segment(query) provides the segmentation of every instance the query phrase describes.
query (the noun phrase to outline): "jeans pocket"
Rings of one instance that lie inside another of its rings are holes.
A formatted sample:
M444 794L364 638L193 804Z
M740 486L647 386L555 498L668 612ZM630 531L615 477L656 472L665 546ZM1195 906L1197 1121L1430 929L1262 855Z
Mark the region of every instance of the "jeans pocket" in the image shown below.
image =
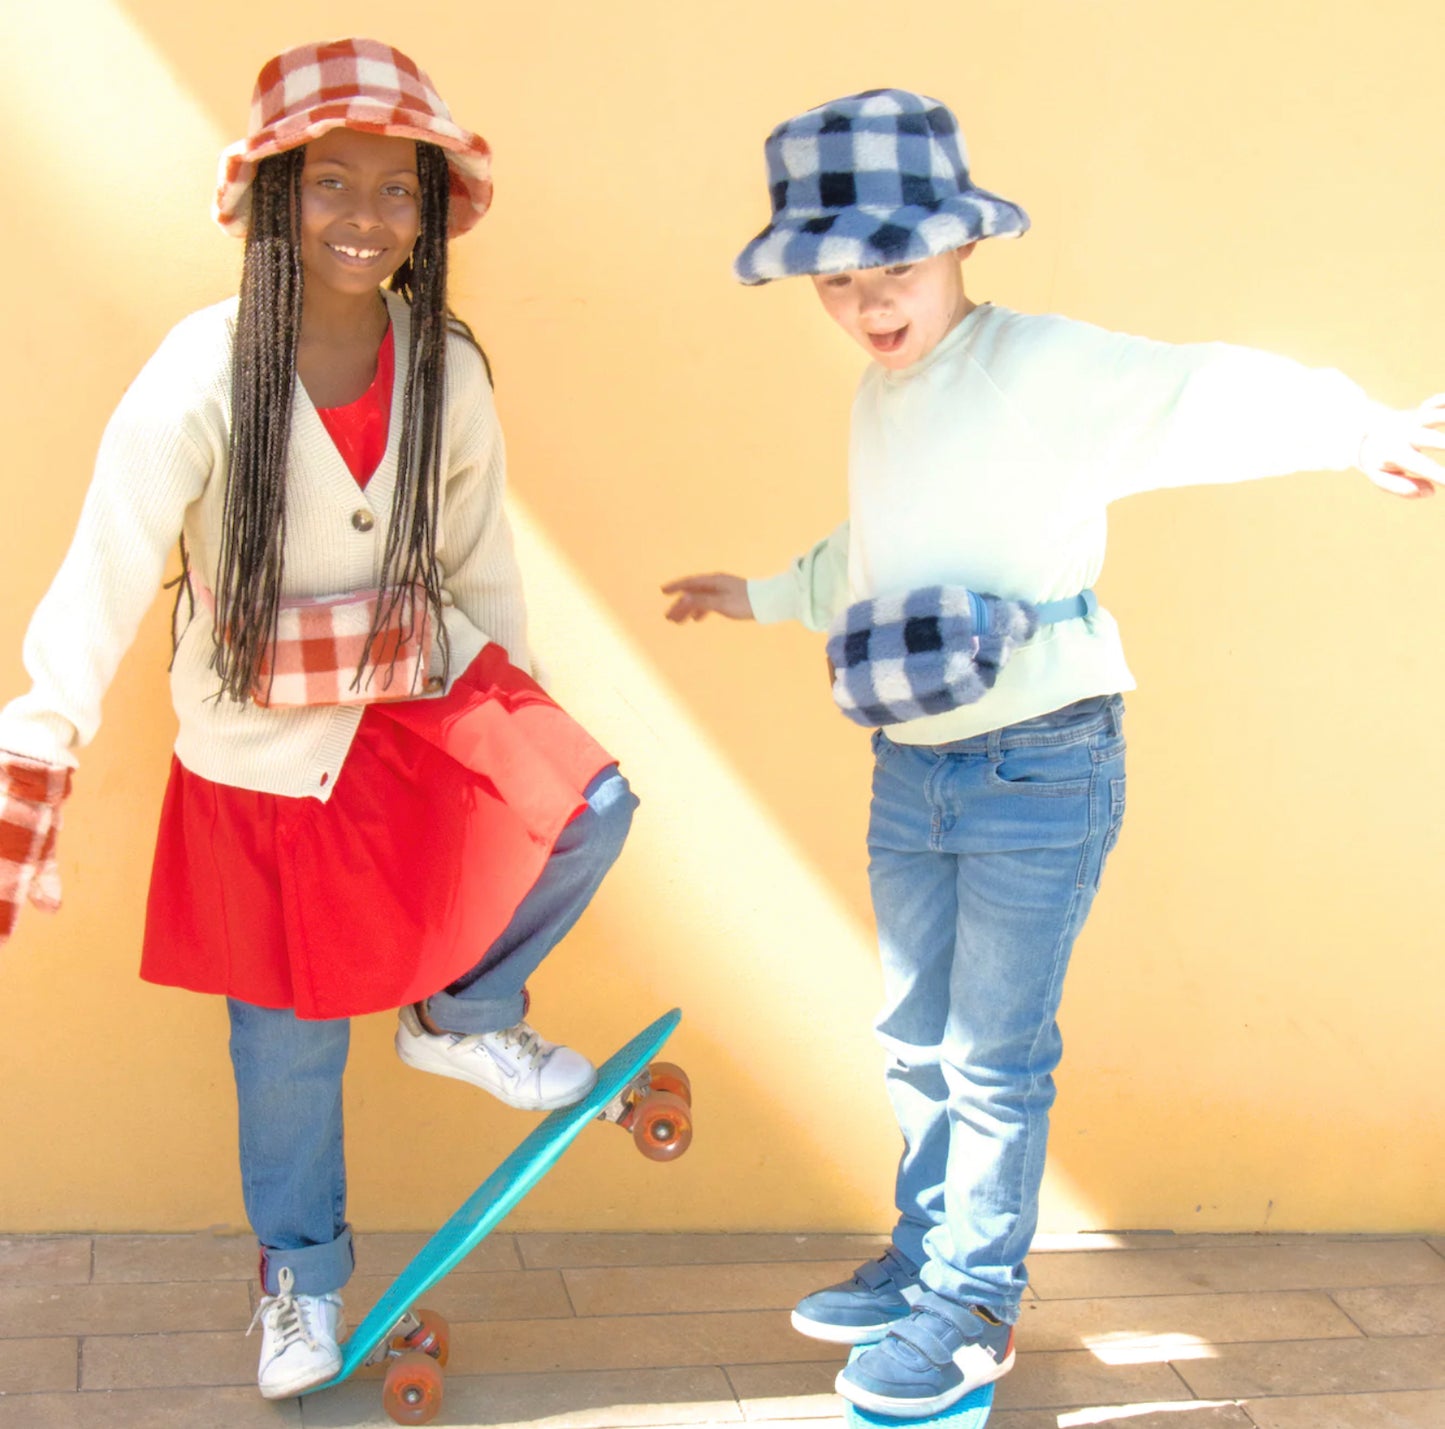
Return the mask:
M871 749L877 764L882 765L900 752L899 746L889 739L882 728L874 730L870 738Z
M1075 797L1089 794L1093 773L1093 758L1085 742L1070 742L1062 744L1026 744L1004 749L999 758L990 765L991 781L1012 791L1044 797Z

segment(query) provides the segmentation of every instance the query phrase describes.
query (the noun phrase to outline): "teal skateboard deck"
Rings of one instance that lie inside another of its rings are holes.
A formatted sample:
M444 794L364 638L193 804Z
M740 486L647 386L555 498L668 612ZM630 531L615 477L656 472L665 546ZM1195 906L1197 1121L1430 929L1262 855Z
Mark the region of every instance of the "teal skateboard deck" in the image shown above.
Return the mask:
M979 1387L939 1413L921 1418L907 1419L879 1414L845 1402L845 1420L852 1429L905 1429L909 1426L945 1426L949 1429L982 1429L989 1417L994 1399L995 1383L990 1383ZM856 1346L850 1354L850 1362L870 1346Z
M578 1103L551 1112L479 1186L404 1268L342 1346L342 1366L333 1378L304 1392L313 1393L340 1385L363 1365L391 1359L383 1396L384 1407L396 1423L428 1424L440 1410L442 1393L440 1365L446 1360L446 1327L439 1317L412 1313L417 1301L452 1270L483 1240L541 1179L588 1124L600 1118L629 1128L643 1153L666 1160L684 1150L691 1136L690 1097L684 1074L675 1069L660 1078L661 1088L651 1087L648 1066L681 1019L676 1008L655 1021L599 1067L595 1088Z

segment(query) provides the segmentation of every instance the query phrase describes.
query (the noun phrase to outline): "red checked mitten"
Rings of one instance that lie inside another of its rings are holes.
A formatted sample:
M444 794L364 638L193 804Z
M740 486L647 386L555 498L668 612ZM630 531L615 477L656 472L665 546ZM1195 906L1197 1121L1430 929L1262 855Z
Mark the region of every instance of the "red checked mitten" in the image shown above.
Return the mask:
M71 790L71 770L0 750L0 943L9 938L22 905L27 900L42 911L54 911L60 907L61 891L55 848L61 821L60 806Z

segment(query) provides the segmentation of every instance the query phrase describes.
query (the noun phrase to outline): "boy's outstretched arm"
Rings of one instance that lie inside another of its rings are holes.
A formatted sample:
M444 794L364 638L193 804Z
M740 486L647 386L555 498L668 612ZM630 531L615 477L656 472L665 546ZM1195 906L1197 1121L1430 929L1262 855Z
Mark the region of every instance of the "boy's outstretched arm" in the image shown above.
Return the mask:
M726 573L715 573L674 579L661 587L662 593L677 596L666 612L666 618L675 623L700 620L713 613L737 620L752 620L754 615L744 578Z

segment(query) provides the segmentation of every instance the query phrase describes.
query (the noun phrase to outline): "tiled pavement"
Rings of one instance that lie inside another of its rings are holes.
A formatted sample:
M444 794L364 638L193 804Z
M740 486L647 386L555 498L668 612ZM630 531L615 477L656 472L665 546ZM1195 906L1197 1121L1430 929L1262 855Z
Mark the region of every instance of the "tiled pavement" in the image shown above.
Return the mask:
M1445 1237L1088 1236L1035 1251L1016 1370L1001 1384L990 1429L1249 1429L1445 1429ZM820 1429L841 1419L830 1385L842 1354L791 1332L786 1311L803 1292L844 1274L882 1244L872 1237L827 1235L668 1235L497 1233L428 1298L454 1325L442 1425L647 1426L804 1421ZM0 1237L0 1429L245 1429L249 1426L387 1426L375 1373L319 1397L266 1405L253 1389L257 1340L243 1337L252 1312L254 1252L246 1239L197 1236ZM421 1242L420 1235L377 1234L358 1238L361 1268L346 1297L355 1319Z

